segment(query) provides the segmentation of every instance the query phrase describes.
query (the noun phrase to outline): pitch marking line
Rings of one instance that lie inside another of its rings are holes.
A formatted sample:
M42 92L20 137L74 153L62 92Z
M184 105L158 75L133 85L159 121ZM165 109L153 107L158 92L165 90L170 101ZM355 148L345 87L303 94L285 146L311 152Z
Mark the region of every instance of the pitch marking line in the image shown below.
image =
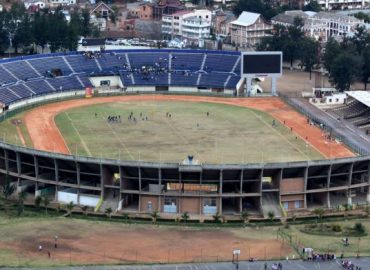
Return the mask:
M92 157L92 154L89 149L87 145L81 136L78 130L75 126L72 119L70 117L67 111L63 112L65 113L71 123L72 126L76 132L79 138L84 149L90 157L91 155Z
M253 115L262 122L268 127L281 137L289 144L295 149L302 154L308 159L306 160L311 160L307 154L303 152L292 143L284 136L278 131L275 129L270 125L263 119L259 116L253 111L252 110Z

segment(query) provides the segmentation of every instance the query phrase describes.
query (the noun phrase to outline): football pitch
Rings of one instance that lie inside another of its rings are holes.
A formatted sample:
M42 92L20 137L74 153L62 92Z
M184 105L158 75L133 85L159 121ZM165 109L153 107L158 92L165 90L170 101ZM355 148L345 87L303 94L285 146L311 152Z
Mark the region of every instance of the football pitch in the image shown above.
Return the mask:
M55 121L68 147L71 154L126 160L136 160L158 162L181 162L189 155L194 155L194 159L202 163L248 163L293 161L323 159L322 155L283 125L267 114L257 110L224 104L197 102L148 100L144 101L130 101L109 103L85 106L68 110L56 115ZM115 121L108 121L109 116L116 117Z

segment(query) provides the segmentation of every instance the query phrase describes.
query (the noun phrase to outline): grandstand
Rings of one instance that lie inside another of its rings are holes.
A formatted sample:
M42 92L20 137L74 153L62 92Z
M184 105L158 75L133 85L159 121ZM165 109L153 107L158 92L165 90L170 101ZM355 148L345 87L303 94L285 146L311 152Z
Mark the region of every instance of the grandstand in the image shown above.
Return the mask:
M369 134L370 130L370 93L365 91L348 91L346 93L348 97L345 104L332 109L328 110L329 113L339 119L345 119L351 123L355 126Z
M235 91L237 84L240 80L240 53L235 52L205 51L147 50L131 50L127 51L112 51L97 53L74 53L39 55L8 59L0 61L0 102L7 106L25 99L59 91L63 92L80 90L93 85L88 77L97 76L119 76L122 87L151 86L159 86L166 90L172 86L197 87L203 89L226 89ZM58 70L58 76L51 76L53 70Z

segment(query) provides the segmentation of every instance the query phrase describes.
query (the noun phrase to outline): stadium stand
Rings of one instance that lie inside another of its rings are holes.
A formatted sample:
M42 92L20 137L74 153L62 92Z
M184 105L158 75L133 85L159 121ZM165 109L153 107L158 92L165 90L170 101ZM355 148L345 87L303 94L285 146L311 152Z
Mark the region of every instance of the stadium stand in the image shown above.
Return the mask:
M75 52L37 55L0 60L0 102L7 105L29 97L60 91L80 90L88 86L92 86L88 76L104 76L119 75L124 86L171 86L200 87L234 89L240 78L240 53L236 52L189 50L141 50L111 51L95 53L79 53ZM59 71L57 75L53 74L55 70Z

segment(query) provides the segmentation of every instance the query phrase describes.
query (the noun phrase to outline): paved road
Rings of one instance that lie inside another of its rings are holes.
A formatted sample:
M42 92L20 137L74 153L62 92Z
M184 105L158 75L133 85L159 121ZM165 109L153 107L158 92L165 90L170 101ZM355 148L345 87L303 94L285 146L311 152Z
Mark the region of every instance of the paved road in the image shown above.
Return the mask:
M231 263L208 263L206 264L188 264L166 265L137 266L102 266L80 267L45 268L41 268L44 270L111 270L235 270L236 266ZM284 270L343 270L340 264L340 261L320 262L308 262L298 260L294 261L281 261ZM239 270L264 270L264 262L239 262ZM361 258L359 259L351 259L355 266L361 267L361 270L370 270L370 258ZM268 270L271 270L271 266L273 262L267 262ZM16 269L29 270L35 270L35 268L18 268ZM13 270L16 268L0 268L3 270Z

